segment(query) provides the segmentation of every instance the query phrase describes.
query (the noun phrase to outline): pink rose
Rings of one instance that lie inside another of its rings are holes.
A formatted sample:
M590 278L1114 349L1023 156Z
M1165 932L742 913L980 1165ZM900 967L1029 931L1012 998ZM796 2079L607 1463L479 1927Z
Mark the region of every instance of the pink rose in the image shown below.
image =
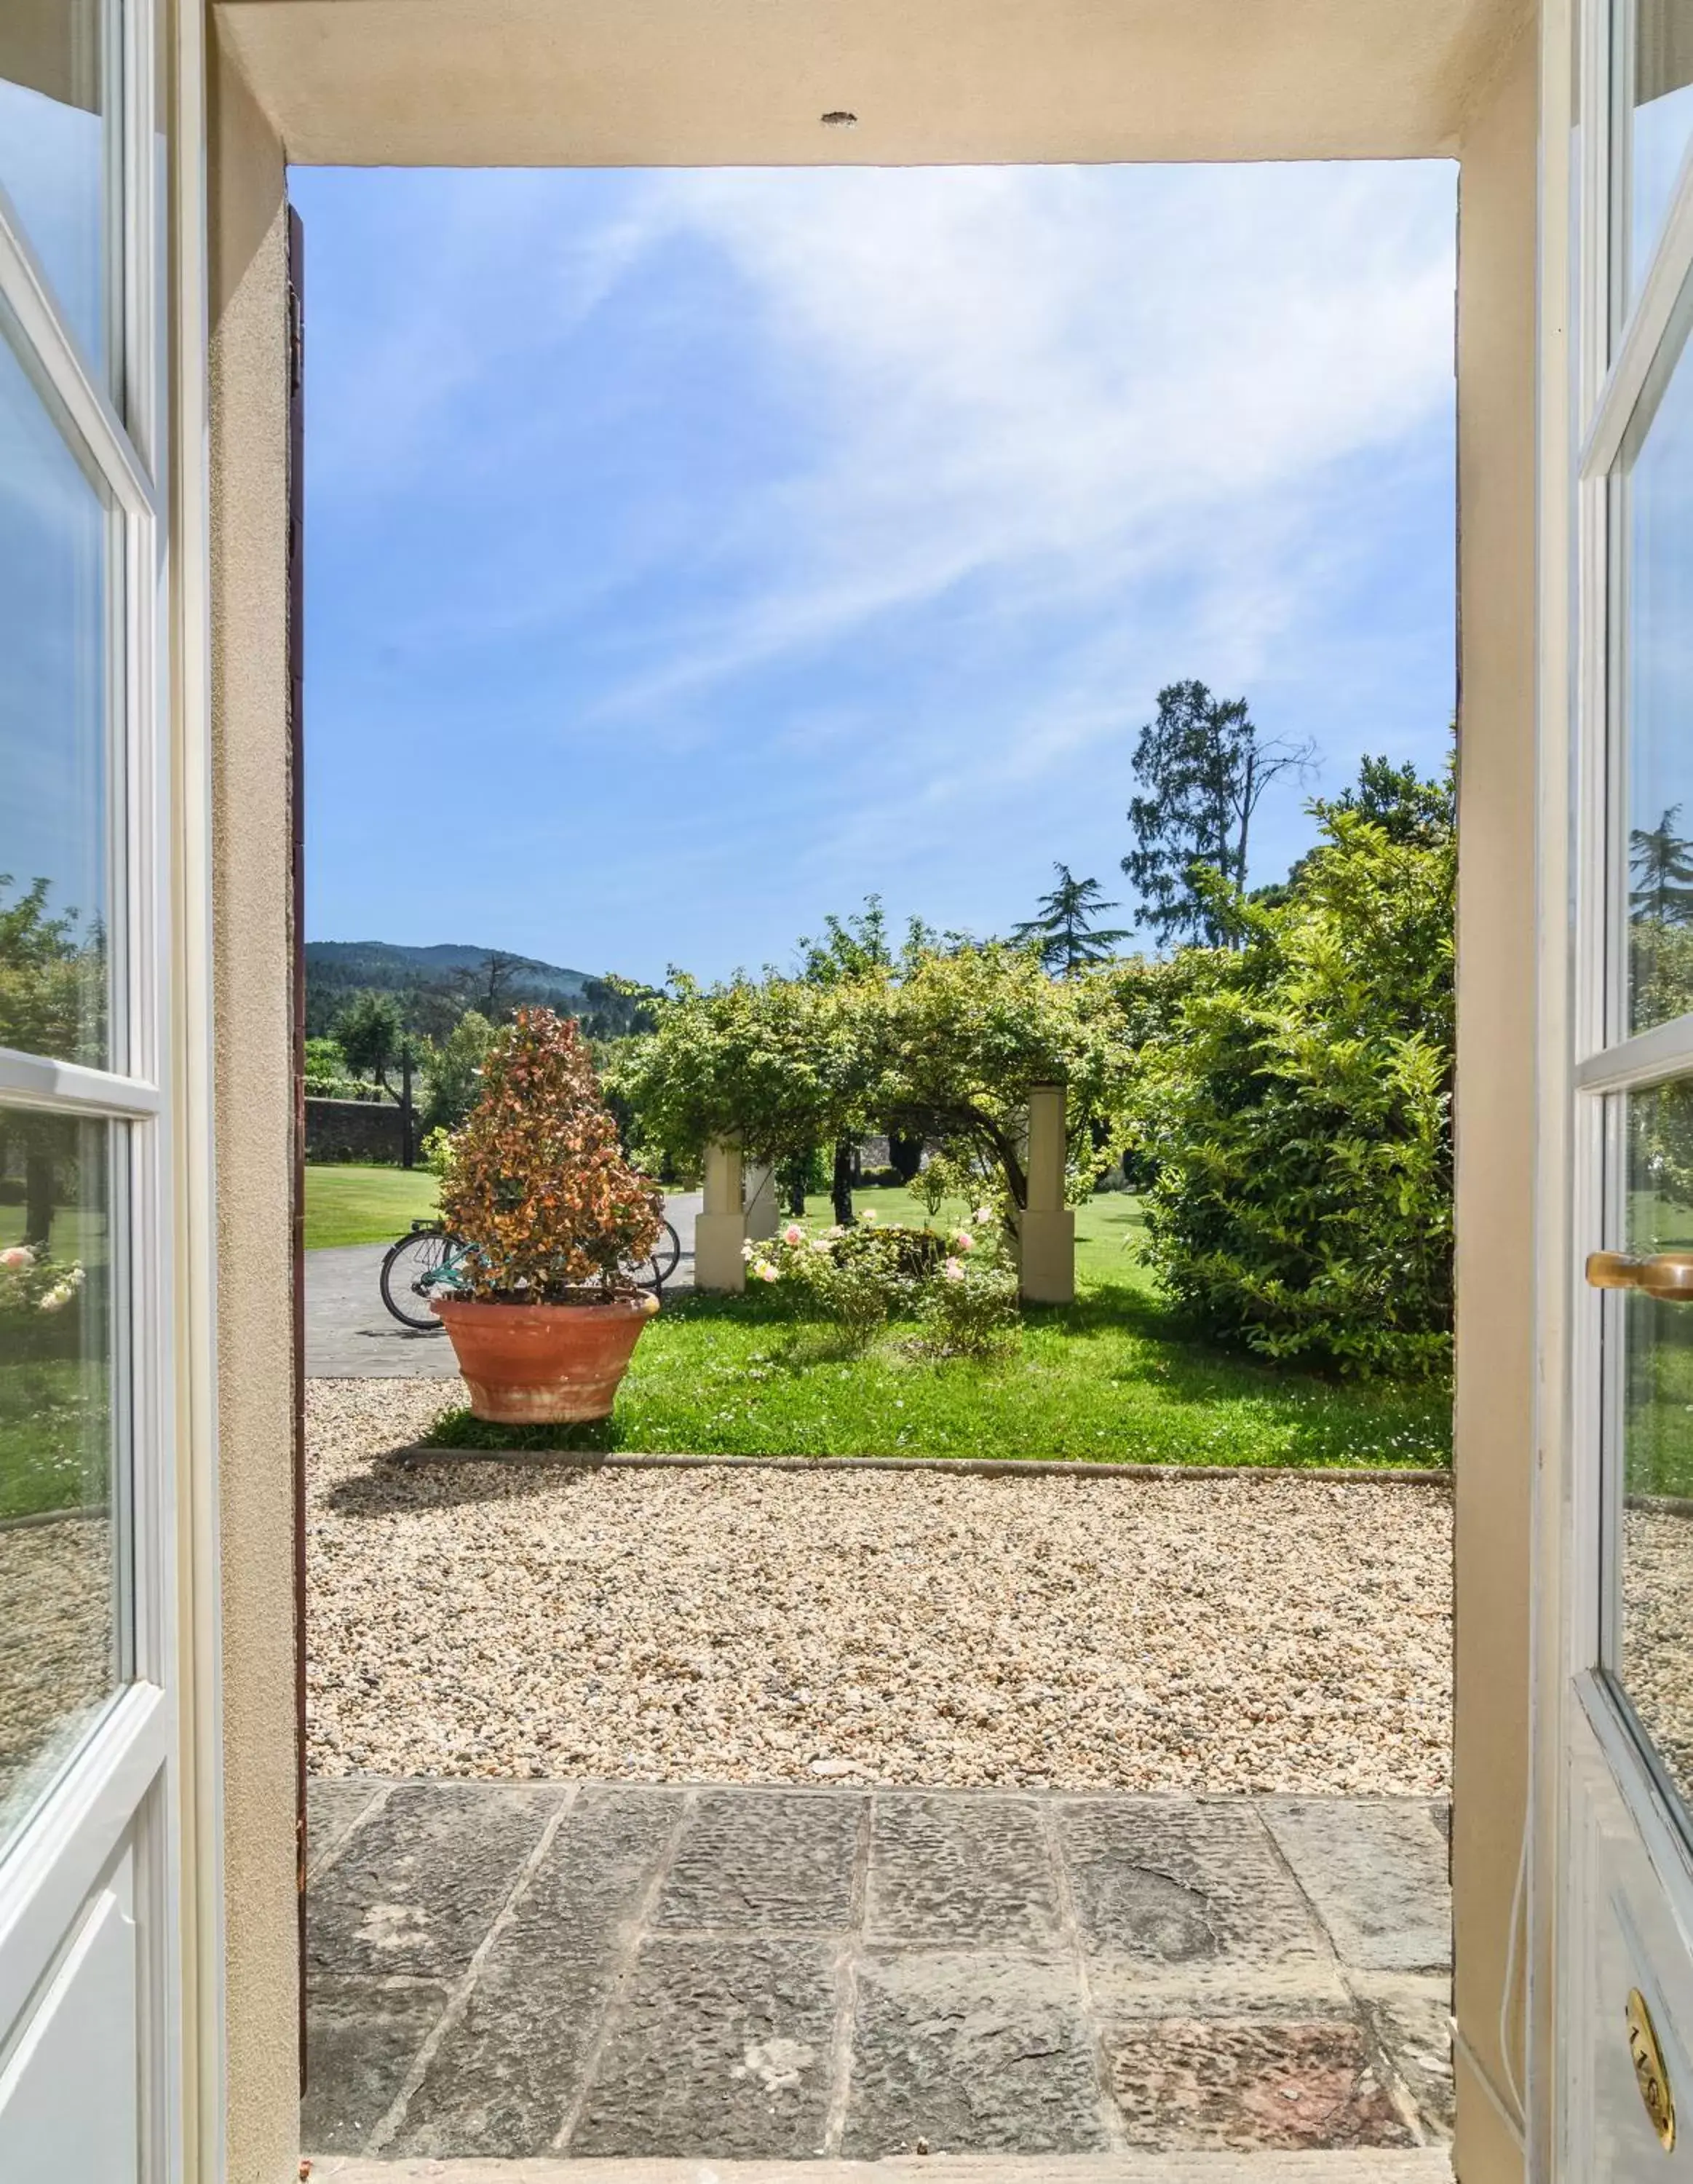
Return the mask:
M961 1281L965 1277L965 1268L961 1261L955 1256L947 1258L942 1271L947 1279L955 1282Z

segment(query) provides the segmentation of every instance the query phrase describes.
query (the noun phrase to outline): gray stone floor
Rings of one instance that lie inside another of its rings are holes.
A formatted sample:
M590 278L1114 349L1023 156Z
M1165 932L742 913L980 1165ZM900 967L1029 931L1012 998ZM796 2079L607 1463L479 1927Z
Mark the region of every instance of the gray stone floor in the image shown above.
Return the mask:
M309 1919L310 2077L301 2136L314 2155L799 2161L924 2155L1104 2156L1128 2152L1409 2148L1442 2142L1450 2120L1449 1930L1444 1807L1417 1801L339 1780L314 1784Z
M385 1310L377 1284L387 1244L322 1248L305 1254L307 1377L314 1378L393 1378L452 1379L457 1375L456 1360L443 1333L409 1330ZM693 1284L694 1218L701 1202L699 1193L667 1195L665 1212L677 1230L683 1254L667 1288L690 1288Z

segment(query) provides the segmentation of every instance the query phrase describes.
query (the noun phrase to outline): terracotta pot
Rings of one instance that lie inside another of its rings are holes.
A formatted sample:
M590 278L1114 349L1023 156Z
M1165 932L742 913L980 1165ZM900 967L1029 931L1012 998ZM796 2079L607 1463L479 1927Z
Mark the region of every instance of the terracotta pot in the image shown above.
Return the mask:
M486 1421L519 1424L597 1419L609 1415L640 1332L659 1307L658 1298L645 1293L593 1304L531 1306L437 1297L432 1306L446 1327L470 1394L472 1413Z

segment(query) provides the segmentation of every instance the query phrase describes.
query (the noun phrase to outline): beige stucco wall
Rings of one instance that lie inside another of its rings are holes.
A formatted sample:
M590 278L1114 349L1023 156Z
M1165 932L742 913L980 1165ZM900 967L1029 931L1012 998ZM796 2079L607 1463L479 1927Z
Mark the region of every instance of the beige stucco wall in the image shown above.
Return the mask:
M305 164L678 165L1416 157L1453 152L1469 92L1490 73L1495 47L1521 14L1522 0L221 0L218 14L294 159ZM821 114L844 109L859 118L851 132L820 128Z
M298 2173L298 2100L292 1497L292 1346L287 1310L292 1182L291 871L286 591L287 436L286 209L282 151L226 54L214 56L210 89L210 265L211 523L220 1489L221 1507L229 2184L281 2184Z
M1520 2154L1501 2111L1512 2108L1497 2033L1529 1776L1529 1612L1534 1438L1535 921L1535 451L1538 36L1530 24L1464 139L1461 187L1459 325L1460 704L1456 1476L1456 1696L1453 1858L1459 2056L1458 2173L1462 2184L1487 2184L1522 2175Z

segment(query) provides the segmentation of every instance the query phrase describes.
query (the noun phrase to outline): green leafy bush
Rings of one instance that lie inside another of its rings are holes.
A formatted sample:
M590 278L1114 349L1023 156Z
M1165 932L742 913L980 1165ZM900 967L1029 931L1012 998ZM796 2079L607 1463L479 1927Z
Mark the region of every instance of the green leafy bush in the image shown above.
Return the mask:
M1323 836L1279 905L1222 903L1240 944L1233 950L1188 951L1178 1002L1142 1049L1133 1105L1145 1183L1149 1259L1166 1290L1211 1333L1275 1359L1297 1359L1362 1377L1444 1373L1451 1366L1454 846L1450 787L1435 817L1399 830L1345 805L1316 806Z
M978 1235L965 1229L947 1240L950 1247L922 1290L917 1307L925 1329L924 1347L935 1356L991 1360L1009 1354L1017 1345L1021 1329L1018 1274L1005 1260L995 1240L985 1228Z

